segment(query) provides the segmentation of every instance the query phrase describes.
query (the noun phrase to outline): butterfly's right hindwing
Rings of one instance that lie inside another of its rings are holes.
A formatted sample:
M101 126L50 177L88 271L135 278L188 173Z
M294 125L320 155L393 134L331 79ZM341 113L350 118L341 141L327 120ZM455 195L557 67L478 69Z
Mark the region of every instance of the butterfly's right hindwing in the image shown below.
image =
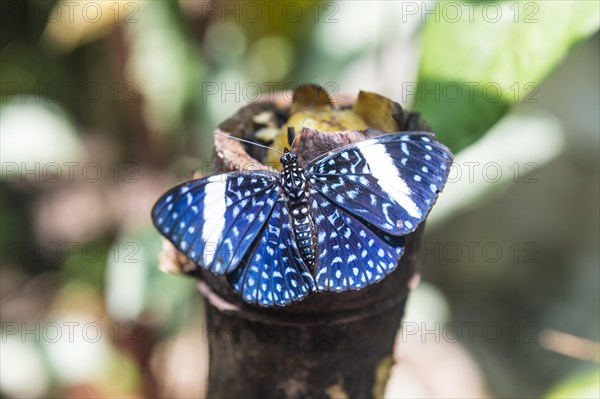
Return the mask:
M234 172L186 182L170 190L161 197L152 210L152 218L157 229L175 245L183 253L202 267L214 273L225 274L234 270L249 250L271 215L280 190L278 174L265 171Z
M315 280L319 291L337 291L358 290L379 281L394 270L404 252L404 237L393 236L379 232L375 228L338 207L326 197L316 192L312 198L312 207L318 232L318 259Z

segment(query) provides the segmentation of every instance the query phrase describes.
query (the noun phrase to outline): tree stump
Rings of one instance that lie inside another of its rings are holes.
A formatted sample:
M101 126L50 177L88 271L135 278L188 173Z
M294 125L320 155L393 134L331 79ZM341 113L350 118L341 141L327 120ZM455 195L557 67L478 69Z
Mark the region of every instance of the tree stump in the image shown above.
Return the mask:
M355 398L382 397L392 363L392 352L396 334L399 328L408 294L419 278L420 242L424 226L423 222L416 231L406 237L405 251L397 268L380 282L360 290L341 293L321 292L293 305L282 308L261 308L247 304L231 288L225 277L214 275L198 267L172 248L163 254L162 265L164 269L192 274L200 280L199 288L207 303L205 334L208 338L210 356L208 398ZM295 105L290 103L291 93L279 93L275 98L248 105L222 123L216 131L213 157L215 173L266 168L261 162L265 150L223 137L223 133L251 140L257 129L255 116L270 111L282 124ZM364 131L346 131L333 134L305 128L296 152L302 165L330 149L367 138ZM428 126L414 113L405 113L397 104L375 95L376 102L381 100L388 119L378 124L390 126L391 131L428 130ZM356 99L348 97L336 98L338 108L350 108ZM374 116L385 118L381 109L364 119L372 126ZM363 112L372 104L362 101Z

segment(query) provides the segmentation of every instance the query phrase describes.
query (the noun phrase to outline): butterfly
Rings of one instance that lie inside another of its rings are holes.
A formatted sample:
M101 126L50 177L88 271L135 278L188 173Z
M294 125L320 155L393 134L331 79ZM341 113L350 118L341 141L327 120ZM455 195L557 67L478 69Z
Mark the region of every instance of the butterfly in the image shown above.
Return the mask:
M314 292L358 290L378 282L395 269L404 251L405 236L415 230L428 214L445 184L452 161L452 153L429 132L399 132L379 136L338 148L314 159L304 167L300 167L296 154L286 149L281 157L282 173L261 170L233 172L187 181L166 192L157 202L152 211L152 219L158 231L200 267L218 275L226 275L231 286L247 303L265 307L284 306L302 300Z

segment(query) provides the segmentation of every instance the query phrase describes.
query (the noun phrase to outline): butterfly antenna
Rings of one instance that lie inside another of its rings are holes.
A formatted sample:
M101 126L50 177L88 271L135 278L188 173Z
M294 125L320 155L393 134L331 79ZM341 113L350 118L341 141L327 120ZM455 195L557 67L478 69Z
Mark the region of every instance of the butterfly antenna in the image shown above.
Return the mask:
M297 138L299 137L299 133L297 136L294 132L294 128L292 126L288 127L288 142L291 135L293 139L290 145L290 150L293 148ZM321 88L322 87L318 86L314 97L306 112L307 113L311 110L314 105L320 94ZM308 115L306 115L299 126L298 131L300 133L306 120L308 117Z
M217 135L225 137L229 139L236 140L242 142L260 147L271 150L283 155L283 152L280 151L272 147L264 145L248 140L247 140L233 136L219 132L215 132Z

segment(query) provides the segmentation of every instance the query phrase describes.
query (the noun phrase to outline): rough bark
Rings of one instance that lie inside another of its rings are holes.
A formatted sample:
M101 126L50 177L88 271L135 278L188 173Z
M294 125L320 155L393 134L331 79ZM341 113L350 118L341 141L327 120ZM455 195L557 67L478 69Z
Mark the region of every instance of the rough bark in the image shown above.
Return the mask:
M228 300L211 289L207 283L201 283L201 289L207 299L207 333L209 341L210 360L208 398L365 398L382 396L389 369L395 337L400 324L410 285L419 265L419 242L423 227L407 238L407 254L403 256L397 269L380 283L356 292L318 294L298 304L282 309L259 309Z

